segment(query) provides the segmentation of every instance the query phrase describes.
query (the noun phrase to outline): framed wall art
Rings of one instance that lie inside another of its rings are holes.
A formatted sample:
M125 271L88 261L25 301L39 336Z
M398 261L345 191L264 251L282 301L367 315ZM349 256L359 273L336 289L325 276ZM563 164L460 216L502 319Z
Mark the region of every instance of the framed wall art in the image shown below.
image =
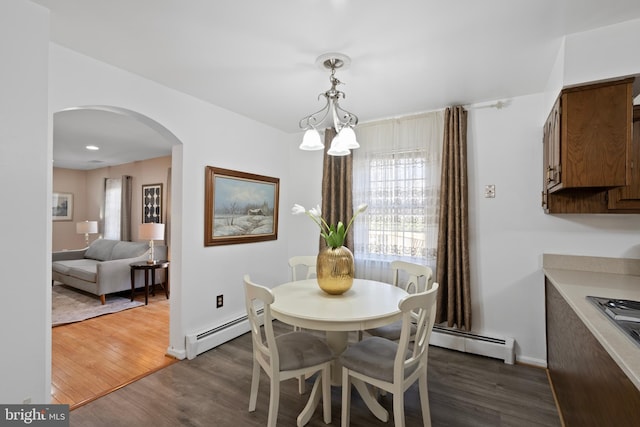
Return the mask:
M279 189L279 178L270 177L243 172L207 166L205 170L205 224L204 245L209 246L277 240Z
M162 223L162 194L163 186L162 183L142 185L142 223Z
M73 193L57 193L55 192L51 195L53 196L52 205L52 218L54 221L73 220Z

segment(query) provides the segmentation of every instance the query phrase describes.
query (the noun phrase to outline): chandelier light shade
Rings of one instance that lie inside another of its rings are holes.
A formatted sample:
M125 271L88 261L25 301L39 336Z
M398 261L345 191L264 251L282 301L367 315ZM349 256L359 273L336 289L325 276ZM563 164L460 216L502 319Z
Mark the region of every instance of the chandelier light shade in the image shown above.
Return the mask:
M149 240L149 245L150 249L149 258L147 262L149 264L154 264L156 261L154 251L154 240L164 240L165 224L155 223L145 223L139 225L139 239L144 240Z
M298 147L302 150L322 150L324 146L317 127L328 126L334 127L336 134L327 153L333 156L344 156L350 154L352 149L360 148L353 129L358 123L358 116L342 108L339 104L340 98L345 98L344 92L338 90L337 86L343 83L335 77L336 70L340 68L346 69L350 63L350 58L344 54L336 53L328 53L318 57L315 63L331 71L330 78L331 88L325 92L318 95L318 99L325 97L325 104L322 109L302 118L299 123L300 128L305 130L302 143Z
M89 234L94 234L98 233L98 225L97 221L88 221L76 222L76 232L79 234L84 234L85 238L85 243L87 247L89 244Z

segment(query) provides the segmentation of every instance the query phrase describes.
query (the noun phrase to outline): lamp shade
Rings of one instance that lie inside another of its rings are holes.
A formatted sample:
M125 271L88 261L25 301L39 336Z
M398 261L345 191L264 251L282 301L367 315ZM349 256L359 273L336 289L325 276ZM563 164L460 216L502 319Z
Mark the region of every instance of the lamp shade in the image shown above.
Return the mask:
M164 236L165 224L153 223L146 223L144 224L140 224L139 229L139 239L144 240L164 240Z
M98 225L97 221L84 221L82 222L77 222L76 225L76 232L79 234L93 234L98 233Z
M359 143L357 141L355 133L353 129L349 126L345 126L339 133L341 143L345 145L349 149L356 149L360 147Z
M317 130L312 128L305 131L303 138L303 142L300 144L299 148L302 150L311 151L320 150L324 148L324 144L322 143L321 138Z
M330 148L327 152L328 155L335 156L345 156L350 154L350 150L346 146L341 139L340 133L333 138Z

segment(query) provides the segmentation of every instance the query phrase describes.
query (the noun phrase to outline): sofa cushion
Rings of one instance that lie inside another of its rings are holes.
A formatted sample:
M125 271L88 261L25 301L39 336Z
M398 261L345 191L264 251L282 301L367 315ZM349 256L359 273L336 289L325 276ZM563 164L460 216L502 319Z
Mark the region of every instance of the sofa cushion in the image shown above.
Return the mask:
M59 273L67 276L70 268L68 264L69 261L56 261L52 263L52 270Z
M113 249L119 241L115 240L101 239L97 239L90 245L85 253L84 257L87 258L102 261L110 260L112 255L112 251Z
M76 259L78 260L59 261L52 264L54 271L57 271L66 275L90 282L95 283L97 274L97 266L98 262L96 260L86 259Z
M142 255L146 252L149 247L149 242L127 242L121 241L116 243L111 253L111 260L130 258L134 258Z

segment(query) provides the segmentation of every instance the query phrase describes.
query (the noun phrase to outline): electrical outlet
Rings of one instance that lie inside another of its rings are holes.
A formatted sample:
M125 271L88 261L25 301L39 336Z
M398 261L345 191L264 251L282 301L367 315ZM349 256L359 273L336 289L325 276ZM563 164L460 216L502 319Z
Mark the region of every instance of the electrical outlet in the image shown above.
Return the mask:
M216 298L216 308L220 308L223 307L223 295L218 295Z

